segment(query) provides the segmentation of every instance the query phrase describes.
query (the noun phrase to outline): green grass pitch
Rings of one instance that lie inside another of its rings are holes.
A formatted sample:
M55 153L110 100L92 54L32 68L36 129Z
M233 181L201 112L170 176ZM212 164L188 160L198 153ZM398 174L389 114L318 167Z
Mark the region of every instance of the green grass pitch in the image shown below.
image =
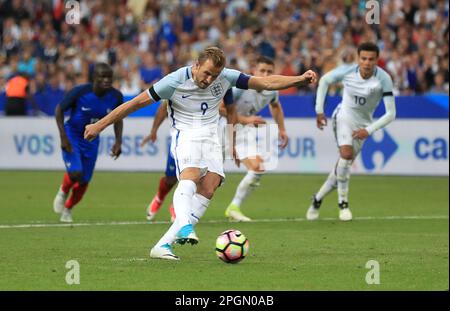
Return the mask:
M262 178L261 185L244 204L243 211L258 222L248 223L230 223L223 217L224 209L231 199L242 174L229 174L225 183L217 192L206 214L196 229L201 242L195 246L177 246L174 251L183 260L176 262L150 259L147 252L168 228L169 214L167 208L171 195L166 201L157 217L157 223L145 223L145 207L155 192L160 174L154 173L121 173L97 172L83 201L76 206L73 214L75 224L88 224L80 226L57 226L59 218L52 210L52 201L62 178L62 172L49 172L1 171L0 176L0 290L449 290L449 230L448 177L416 177L352 176L350 187L350 205L355 220L345 223L337 220L338 213L335 192L326 199L321 209L321 220L313 222L303 220L311 197L326 177L317 175L285 175L268 174ZM216 236L230 227L241 230L250 241L250 253L241 263L234 265L222 263L216 256L214 249ZM80 285L66 285L66 262L73 259L80 263ZM369 260L378 260L380 269L380 284L366 284L366 274L371 270L365 266ZM27 224L41 225L38 227L20 227Z

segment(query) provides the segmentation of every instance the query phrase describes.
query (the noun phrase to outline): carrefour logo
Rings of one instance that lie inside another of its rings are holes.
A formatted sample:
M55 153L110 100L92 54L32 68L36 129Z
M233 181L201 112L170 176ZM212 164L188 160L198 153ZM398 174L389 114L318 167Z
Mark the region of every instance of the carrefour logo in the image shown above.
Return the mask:
M373 136L369 136L364 144L363 148L361 152L362 161L364 166L367 170L372 170L376 168L374 161L375 154L380 153L383 155L383 162L381 168L383 168L386 164L392 157L398 149L398 145L385 129L383 131L383 136L380 141L376 141Z

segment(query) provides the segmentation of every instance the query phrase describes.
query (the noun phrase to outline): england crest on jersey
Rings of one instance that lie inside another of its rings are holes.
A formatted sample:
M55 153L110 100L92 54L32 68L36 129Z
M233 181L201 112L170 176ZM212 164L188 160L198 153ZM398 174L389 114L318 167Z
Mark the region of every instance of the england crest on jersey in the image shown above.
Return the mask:
M211 86L211 92L214 97L220 97L223 92L223 89L221 84L220 83L216 83Z

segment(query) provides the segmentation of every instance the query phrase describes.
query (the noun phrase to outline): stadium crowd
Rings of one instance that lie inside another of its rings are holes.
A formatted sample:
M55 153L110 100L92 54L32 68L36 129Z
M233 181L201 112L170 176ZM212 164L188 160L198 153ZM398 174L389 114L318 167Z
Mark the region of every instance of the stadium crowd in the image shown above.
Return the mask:
M449 37L448 20L449 2L438 0L384 0L380 6L380 24L370 24L365 21L369 11L364 0L297 0L287 1L267 0L263 1L223 0L175 0L169 1L147 0L93 0L80 2L80 24L66 23L66 13L72 8L65 8L64 0L0 0L0 93L5 91L8 79L20 73L29 79L29 91L34 97L59 98L76 84L88 83L94 62L107 62L112 64L116 75L115 85L125 96L134 95L174 69L189 64L206 46L217 45L224 50L228 58L228 67L248 72L256 56L261 54L276 59L277 74L296 75L310 68L322 75L342 62L353 62L356 47L362 41L375 41L381 49L379 65L392 75L396 93L402 95L432 93L449 94ZM307 94L313 92L313 87L283 90L280 94ZM53 115L53 107L40 107L45 112Z

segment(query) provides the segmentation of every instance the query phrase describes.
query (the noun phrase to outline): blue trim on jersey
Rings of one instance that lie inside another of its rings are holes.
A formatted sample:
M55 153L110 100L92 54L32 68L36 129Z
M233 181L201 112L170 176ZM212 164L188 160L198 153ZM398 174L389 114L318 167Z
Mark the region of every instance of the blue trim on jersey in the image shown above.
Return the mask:
M173 104L171 100L168 101L168 102L170 110L171 110L170 116L172 119L172 127L175 127L176 121L175 123L174 113Z
M154 89L153 84L149 89L149 93L154 101L160 101L161 99L161 98L156 92Z
M251 77L245 74L241 73L238 78L236 82L236 87L240 89L248 89L248 82L250 78Z
M229 105L230 105L234 103L233 98L233 93L232 89L228 89L223 99L224 100L224 104L228 106Z
M178 175L180 175L180 171L178 159L176 149L178 146L178 140L180 132L180 130L177 130L176 140L175 149L174 147L175 151L176 166L177 172L178 170Z
M189 67L186 67L186 73L187 79L190 79L189 71Z

